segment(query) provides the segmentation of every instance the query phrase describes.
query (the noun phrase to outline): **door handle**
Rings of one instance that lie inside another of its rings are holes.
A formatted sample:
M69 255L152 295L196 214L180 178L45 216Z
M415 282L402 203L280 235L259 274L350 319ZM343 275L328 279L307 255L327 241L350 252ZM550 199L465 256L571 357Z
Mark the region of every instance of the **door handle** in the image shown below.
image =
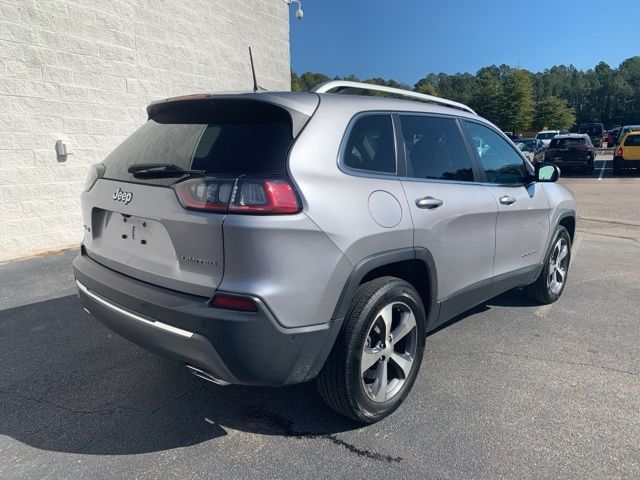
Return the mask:
M425 209L434 209L439 207L443 205L443 201L439 199L428 196L421 198L417 199L415 203L418 208Z
M516 202L516 199L510 196L505 195L499 198L500 203L504 205L510 205Z

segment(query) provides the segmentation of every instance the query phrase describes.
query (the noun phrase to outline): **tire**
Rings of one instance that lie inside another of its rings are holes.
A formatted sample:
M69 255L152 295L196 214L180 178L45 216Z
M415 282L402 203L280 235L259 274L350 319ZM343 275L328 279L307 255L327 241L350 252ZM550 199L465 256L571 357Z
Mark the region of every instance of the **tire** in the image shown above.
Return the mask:
M571 255L571 238L566 228L562 226L558 226L552 240L550 251L547 254L541 273L534 283L525 287L526 294L533 300L541 304L549 304L553 303L559 299L566 285L570 263ZM566 253L561 258L558 266L557 258L560 257L563 250L563 246L566 246ZM561 282L558 281L562 278Z
M384 418L396 410L408 395L418 374L424 351L426 332L426 317L424 307L419 295L412 285L395 277L381 277L359 286L352 300L343 329L316 381L320 395L329 407L341 414L362 423L371 424ZM384 389L380 388L385 370L387 375ZM392 339L385 333L389 331L397 337L402 333L402 337ZM398 331L400 325L405 325L404 331ZM404 368L400 368L399 362L403 362ZM387 327L389 320L392 328Z
M614 157L613 162L613 174L616 175L621 175L622 173L622 168L620 167L619 160L618 161L616 157Z

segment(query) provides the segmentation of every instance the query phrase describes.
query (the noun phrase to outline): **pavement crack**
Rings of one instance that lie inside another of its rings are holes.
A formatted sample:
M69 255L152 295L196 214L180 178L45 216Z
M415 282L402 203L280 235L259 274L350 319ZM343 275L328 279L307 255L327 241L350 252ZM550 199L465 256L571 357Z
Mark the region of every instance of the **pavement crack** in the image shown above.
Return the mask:
M624 222L620 221L608 220L594 218L582 217L578 217L579 220L582 220L592 222L603 223L619 225L634 227L640 227L640 224L634 223Z
M76 409L40 398L32 397L13 392L4 391L0 390L0 395L13 396L25 400L34 402L43 405L49 406L68 412L72 414L83 415L99 414L104 415L112 414L120 410L128 410L136 412L140 412L137 409L129 407L118 405L108 408L97 410L86 410Z
M336 434L322 433L315 433L297 430L292 422L271 411L261 410L255 410L251 412L253 417L265 420L277 429L281 431L284 435L301 439L319 439L326 440L340 447L357 456L388 463L399 463L404 459L401 457L395 457L387 454L383 454L359 447L340 438Z
M635 238L626 236L607 234L601 233L597 233L592 231L581 229L577 229L578 232L583 233L594 235L603 236L612 238L616 238L631 241L635 243L640 243L640 241Z
M523 354L517 354L499 351L484 352L490 354L495 354L513 357L517 357L530 359L547 363L578 366L591 367L614 372L626 374L634 376L640 376L640 373L627 370L604 366L591 363L581 362L562 361L549 359Z

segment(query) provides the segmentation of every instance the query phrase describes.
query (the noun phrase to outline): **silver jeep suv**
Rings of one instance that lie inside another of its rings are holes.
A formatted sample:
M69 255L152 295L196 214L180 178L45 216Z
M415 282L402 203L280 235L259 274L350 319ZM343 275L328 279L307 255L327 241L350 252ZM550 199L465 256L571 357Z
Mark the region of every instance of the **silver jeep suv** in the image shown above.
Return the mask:
M558 299L566 284L576 217L574 198L557 180L558 167L542 163L534 168L499 129L462 104L417 93L336 80L307 93L273 92L186 96L150 104L147 122L90 171L82 201L85 234L80 254L73 263L81 301L88 311L113 331L143 347L182 362L195 375L220 385L280 386L316 379L320 394L331 408L358 421L372 423L392 413L409 393L421 365L427 333L458 314L509 289L523 286L535 301L548 304ZM374 89L393 93L395 98L353 94Z

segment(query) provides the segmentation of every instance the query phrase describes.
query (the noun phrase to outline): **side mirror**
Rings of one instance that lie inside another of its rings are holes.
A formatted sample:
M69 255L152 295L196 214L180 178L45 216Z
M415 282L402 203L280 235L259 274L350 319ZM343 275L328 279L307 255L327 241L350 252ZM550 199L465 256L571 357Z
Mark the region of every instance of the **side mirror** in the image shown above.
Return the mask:
M538 163L535 168L536 181L541 182L555 182L559 179L560 175L560 171L559 167L553 164L547 163Z

